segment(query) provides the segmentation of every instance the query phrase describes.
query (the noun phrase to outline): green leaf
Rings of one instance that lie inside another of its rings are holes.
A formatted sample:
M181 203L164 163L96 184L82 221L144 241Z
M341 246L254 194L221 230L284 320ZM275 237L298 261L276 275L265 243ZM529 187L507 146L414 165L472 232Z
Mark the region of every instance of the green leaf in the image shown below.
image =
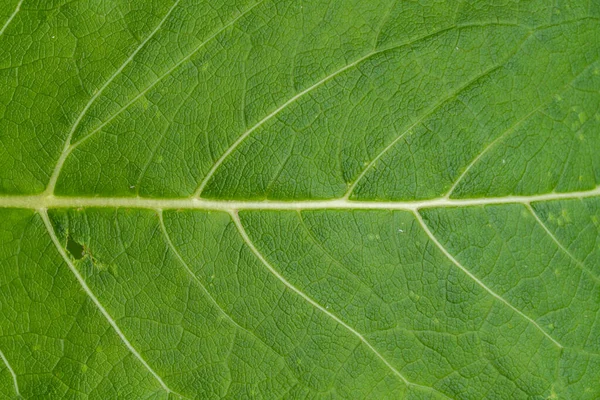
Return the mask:
M600 391L600 2L574 0L445 1L437 0L211 0L126 1L0 0L0 398L146 398L599 399Z

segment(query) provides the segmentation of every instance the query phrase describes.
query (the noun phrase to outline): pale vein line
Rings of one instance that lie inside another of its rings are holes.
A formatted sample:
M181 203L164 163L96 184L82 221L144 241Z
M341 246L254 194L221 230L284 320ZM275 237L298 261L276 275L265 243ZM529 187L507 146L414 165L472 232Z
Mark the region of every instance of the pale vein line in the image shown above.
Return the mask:
M526 121L544 106L546 106L544 102L537 107L514 124L486 146L468 165L455 181L447 192L444 196L445 198L449 198L462 180L467 174L475 164L477 164L482 157L499 142L506 136L517 128L524 122Z
M53 193L60 172L71 150L71 140L77 128L89 109L95 101L112 82L129 64L146 44L157 33L173 11L177 6L181 0L176 0L168 11L157 25L151 32L139 45L124 62L103 85L90 99L77 118L71 128L65 140L61 154L53 171L46 189L46 193Z
M360 173L351 185L343 197L348 199L367 173L376 165L378 161L413 129L422 122L429 116L438 109L461 92L480 79L490 74L494 71L500 68L509 60L513 57L530 37L532 33L529 33L516 48L509 56L500 63L492 67L487 69L456 89L426 110L424 114L417 118L417 120L407 128L374 157Z
M499 66L495 66L486 70L481 74L468 81L463 85L438 102L434 103L434 105L426 110L425 113L416 119L416 121L407 128L374 157L360 173L348 189L344 196L347 200L351 195L358 184L380 159L401 140L405 137L405 135L422 122L436 110L463 90L467 88L476 81L489 74L500 67Z
M496 299L507 306L516 313L533 325L545 336L555 344L560 350L564 347L551 336L534 320L519 310L501 296L496 293L483 282L474 275L457 260L448 251L439 241L426 224L418 210L414 210L414 215L424 231L430 239L447 258L469 277Z
M214 211L251 210L305 210L328 209L351 210L355 209L378 210L400 210L413 211L424 208L465 207L510 204L519 204L557 200L578 199L600 196L600 186L593 189L585 191L562 193L549 193L536 195L456 199L437 198L425 200L377 202L371 201L356 201L340 198L332 200L271 201L240 201L179 198L115 197L74 197L46 195L16 196L0 196L0 208L22 208L29 209L52 208L104 207L117 208L166 209L186 209Z
M191 52L176 63L131 100L118 110L91 132L72 144L69 150L70 153L76 148L95 134L134 103L160 82L192 57L208 43L231 26L240 19L265 0L261 0L242 12L207 38L195 48Z
M180 263L193 280L194 280L213 305L225 316L227 320L237 328L245 332L254 337L281 357L282 356L264 342L262 339L252 332L242 326L235 321L216 300L208 290L206 287L185 261L172 241L164 223L163 216L163 211L159 209L160 210L156 210L158 214L162 232L166 240L168 245Z
M164 223L162 208L155 211L158 213L161 229L168 245L180 263L185 269L192 279L196 282L203 292L213 304L226 318L233 325L240 330L255 338L267 348L284 360L285 358L255 333L237 323L215 299L195 273L191 269L178 250L172 241ZM234 341L232 341L232 346L229 351L231 355L237 331L234 331Z
M238 139L232 144L226 150L213 165L192 196L196 198L199 197L211 178L219 167L232 152L235 151L240 144L257 129L274 117L291 104L306 94L312 91L347 70L353 67L380 52L374 52L362 57L327 76L311 86L293 96L284 103L262 119L257 123L238 137Z
M157 210L158 215L162 232L165 238L168 245L180 263L184 268L189 275L197 284L217 309L235 326L242 330L246 330L230 317L219 304L216 300L206 288L200 279L196 276L188 265L183 258L175 246L172 241L164 223L162 210Z
M565 254L570 258L579 266L581 270L587 274L598 283L600 283L600 278L594 274L591 270L586 267L584 263L574 256L556 237L549 229L546 224L542 221L531 205L530 203L524 203L525 206L538 223L543 229L546 233Z
M319 87L347 70L352 68L364 61L379 54L399 48L407 46L450 30L482 25L466 25L454 26L448 27L408 41L388 47L373 51L363 56L339 69L302 91L298 93L284 103L243 133L219 158L213 165L198 187L194 192L193 197L197 198L201 196L202 192L216 171L229 155L249 136L257 129L274 117L291 104L308 93ZM489 24L493 26L498 24Z
M16 395L17 398L20 398L20 393L17 378L17 376L7 359L3 353L1 349L0 351L0 357L6 366L12 377L14 388Z
M24 0L20 0L17 5L14 11L13 12L9 17L3 26L0 30L0 36L2 35L8 26L12 21L20 10L20 8Z
M39 209L38 211L44 223L50 237L55 246L84 291L96 306L106 319L128 349L143 365L155 378L166 392L180 395L176 392L172 390L166 385L162 379L150 366L132 345L120 329L115 321L101 303L89 287L82 276L74 265L62 246L57 236L51 223L46 209Z
M446 396L435 388L420 385L409 381L380 353L373 346L364 336L335 315L322 306L292 284L277 271L266 259L254 244L248 235L240 219L237 211L230 212L230 214L243 240L261 263L280 281L289 289L297 294L310 304L353 334L375 354L390 370L408 386L418 387L427 390L432 390Z
M471 162L455 181L444 197L449 198L452 194L458 185L471 169L474 165L478 163L483 156L507 135L512 132L524 122L541 109L549 104L552 98L543 102L532 110L531 112L527 114L499 136L487 145ZM598 58L588 65L569 82L558 91L562 92L593 65L598 61Z

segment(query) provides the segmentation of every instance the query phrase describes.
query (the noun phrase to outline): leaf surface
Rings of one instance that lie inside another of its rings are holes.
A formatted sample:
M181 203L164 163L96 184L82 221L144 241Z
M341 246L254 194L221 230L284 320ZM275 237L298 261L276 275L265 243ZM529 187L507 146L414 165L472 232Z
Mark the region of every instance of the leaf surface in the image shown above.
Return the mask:
M600 6L596 1L315 1L260 0L78 1L0 0L0 398L216 398L597 399L600 393Z

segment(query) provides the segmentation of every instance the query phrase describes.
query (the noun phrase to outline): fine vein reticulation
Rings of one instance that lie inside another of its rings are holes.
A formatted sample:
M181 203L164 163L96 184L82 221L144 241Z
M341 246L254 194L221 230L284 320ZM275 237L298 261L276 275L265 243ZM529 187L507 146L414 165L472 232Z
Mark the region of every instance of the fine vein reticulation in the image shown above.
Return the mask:
M84 291L89 297L109 323L127 348L141 363L154 377L166 392L176 394L178 393L168 387L163 380L145 360L134 347L130 342L112 317L89 287L84 279L71 260L57 237L49 217L46 209L39 209L38 212L42 219L50 237L57 250L81 286Z
M74 122L66 137L61 154L51 175L47 186L46 193L53 193L57 181L61 171L62 167L71 151L71 141L74 134L85 115L95 101L111 83L131 62L139 52L154 36L161 28L172 12L178 5L181 0L176 0L168 11L156 26L123 63L110 77L94 95L92 96Z
M446 395L433 388L416 384L410 381L403 375L375 348L364 336L310 297L292 284L276 270L262 254L254 244L248 235L241 221L237 212L232 212L231 216L242 238L253 253L270 272L289 289L296 293L311 305L349 331L354 335L372 351L395 375L407 385L416 387L435 392L447 398Z
M194 193L194 197L200 198L204 189L219 168L228 157L255 131L299 99L347 71L359 65L363 62L377 55L427 39L448 31L452 29L456 29L469 27L471 25L463 25L438 30L434 32L415 39L372 51L350 63L336 70L317 82L292 97L239 136L227 149L212 166ZM373 160L367 166L351 186L344 197L348 199L358 182L381 156L397 143L408 132L421 120L419 119L401 135L400 135L391 143ZM467 87L474 81L488 74L499 66L494 66L468 82L461 87ZM457 93L452 93L446 97L425 113L426 115L444 103L448 98L452 98Z
M0 23L0 87L0 193L0 354L1 388L9 396L35 398L62 392L63 396L194 398L297 398L327 396L346 398L597 398L600 366L598 335L598 249L600 182L597 171L599 59L597 7L568 0L547 6L543 1L515 1L493 6L483 1L427 4L389 0L320 3L277 0L130 2L57 1L50 4L10 0ZM62 335L68 319L74 322L67 335Z
M415 211L414 214L420 225L427 235L435 244L444 255L455 265L474 281L481 287L499 301L507 306L534 326L556 345L558 348L562 349L563 345L561 344L544 330L538 323L511 304L505 299L490 288L466 268L452 255L449 252L439 241L429 228L418 211Z

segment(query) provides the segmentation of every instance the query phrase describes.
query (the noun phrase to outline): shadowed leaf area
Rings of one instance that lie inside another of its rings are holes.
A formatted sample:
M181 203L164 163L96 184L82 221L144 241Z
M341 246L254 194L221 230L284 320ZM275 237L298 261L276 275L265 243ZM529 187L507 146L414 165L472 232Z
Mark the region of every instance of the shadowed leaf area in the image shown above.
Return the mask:
M84 247L80 244L75 241L70 237L68 237L66 248L71 255L71 256L77 260L83 258L84 252Z

